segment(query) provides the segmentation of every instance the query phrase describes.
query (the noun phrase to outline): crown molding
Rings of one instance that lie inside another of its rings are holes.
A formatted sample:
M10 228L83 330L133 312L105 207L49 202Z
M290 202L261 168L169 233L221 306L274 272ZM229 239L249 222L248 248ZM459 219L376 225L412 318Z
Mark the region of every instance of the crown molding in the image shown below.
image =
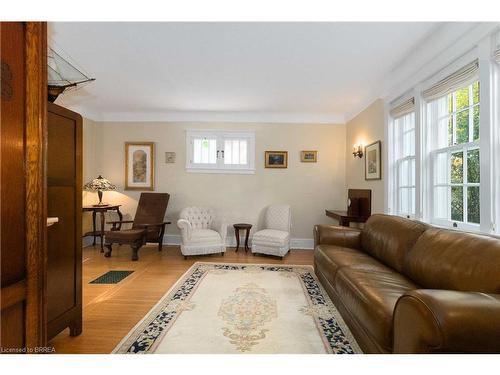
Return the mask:
M418 84L427 81L437 75L449 66L453 66L455 62L473 51L480 42L485 38L489 37L500 27L500 23L488 22L478 22L476 23L447 23L434 35L429 36L421 45L414 49L401 62L389 75L379 96L391 101Z
M271 112L214 112L206 111L184 112L108 112L100 113L88 112L81 108L74 107L69 109L77 111L83 116L97 122L168 122L172 123L179 122L214 122L237 123L262 123L285 124L345 124L345 114L337 113Z
M374 92L367 99L363 101L352 111L346 114L346 123L350 121L374 102L380 98L386 101L392 101L403 95L420 83L427 80L475 47L477 43L497 30L500 24L493 22L449 22L441 26L432 32L396 64L383 80L379 90Z

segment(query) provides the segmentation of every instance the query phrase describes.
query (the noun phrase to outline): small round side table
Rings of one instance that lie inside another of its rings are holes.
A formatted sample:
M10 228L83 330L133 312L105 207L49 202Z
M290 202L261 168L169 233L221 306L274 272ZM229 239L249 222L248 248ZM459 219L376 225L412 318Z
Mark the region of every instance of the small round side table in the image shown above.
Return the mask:
M237 242L237 246L235 252L237 252L239 248L240 244L240 240L239 231L242 230L246 230L245 239L245 243L244 247L246 253L248 249L249 251L248 242L250 230L253 226L250 224L242 223L238 223L233 225L235 232Z

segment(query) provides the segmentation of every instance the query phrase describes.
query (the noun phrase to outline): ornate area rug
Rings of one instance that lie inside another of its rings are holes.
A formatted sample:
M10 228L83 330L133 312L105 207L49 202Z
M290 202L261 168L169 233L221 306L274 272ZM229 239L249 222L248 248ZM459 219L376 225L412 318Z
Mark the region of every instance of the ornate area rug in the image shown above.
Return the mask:
M359 347L330 299L316 278L312 266L223 264L197 262L192 266L118 345L113 353L210 353L214 354L243 353L255 354L266 353L334 353L338 354L361 353Z

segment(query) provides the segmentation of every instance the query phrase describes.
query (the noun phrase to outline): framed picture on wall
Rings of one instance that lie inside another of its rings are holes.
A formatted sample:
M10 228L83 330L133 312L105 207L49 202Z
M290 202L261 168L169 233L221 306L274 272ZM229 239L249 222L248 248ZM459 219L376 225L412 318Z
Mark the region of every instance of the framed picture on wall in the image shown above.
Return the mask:
M154 190L154 177L155 155L155 151L154 142L125 142L125 190L152 191Z
M286 151L265 151L265 168L287 168L288 158L288 152Z
M382 173L381 167L382 169L381 160L381 141L377 141L371 144L370 144L365 147L365 180L379 180L382 178L381 171Z
M317 161L317 151L301 151L301 162L307 162L316 163Z

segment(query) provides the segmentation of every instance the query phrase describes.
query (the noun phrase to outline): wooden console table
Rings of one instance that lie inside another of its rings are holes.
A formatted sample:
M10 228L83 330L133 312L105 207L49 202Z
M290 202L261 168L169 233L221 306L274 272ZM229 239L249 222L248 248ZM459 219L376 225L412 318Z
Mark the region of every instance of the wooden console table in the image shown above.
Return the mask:
M362 217L353 215L349 215L347 211L327 210L329 209L325 210L326 216L333 218L339 221L339 225L342 226L349 227L349 226L351 222L362 223L366 222L367 218L368 217Z
M92 231L84 233L83 237L89 236L93 236L93 245L97 244L96 243L96 237L100 237L101 242L100 247L101 245L101 253L105 252L103 248L104 236L105 213L109 211L116 211L119 217L119 220L122 221L123 220L123 216L119 209L120 205L108 205L96 206L91 205L87 206L82 206L83 211L92 211L92 225L93 223ZM101 225L100 230L96 230L96 219L97 213L100 213L100 219Z
M338 210L324 210L327 216L339 221L339 225L349 227L351 222L360 223L365 223L371 215L371 190L367 189L348 189L348 208L346 211Z

